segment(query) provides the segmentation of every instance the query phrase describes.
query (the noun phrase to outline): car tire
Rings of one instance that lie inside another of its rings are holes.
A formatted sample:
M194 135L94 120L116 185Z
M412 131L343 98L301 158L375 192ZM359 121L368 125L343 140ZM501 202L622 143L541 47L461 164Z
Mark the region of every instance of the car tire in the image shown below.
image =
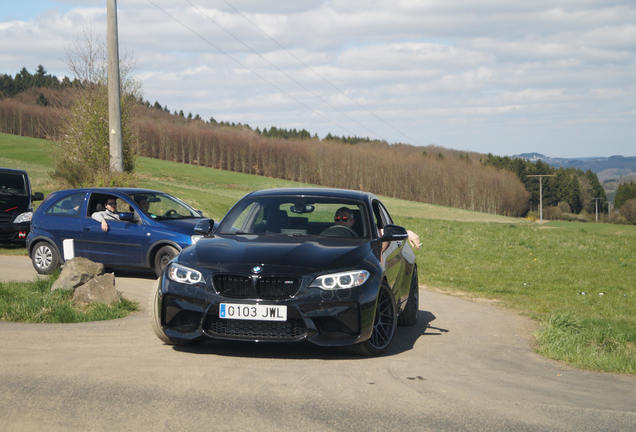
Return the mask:
M385 353L390 345L394 337L397 325L397 306L392 291L384 281L379 290L378 296L372 334L368 340L354 346L354 349L360 354L367 356L377 356Z
M399 316L398 320L398 324L402 326L414 326L417 321L417 314L419 307L419 290L417 270L415 266L413 273L409 295L406 306L402 312Z
M163 271L167 265L174 257L178 255L178 250L172 246L166 245L159 248L154 257L154 271L157 277L161 277Z
M57 269L60 263L60 258L56 247L55 247L50 243L46 241L38 241L31 250L31 257L33 266L39 274L51 274Z
M160 288L157 288L150 297L149 306L149 312L151 316L151 320L152 328L156 336L166 345L185 345L193 343L195 341L190 341L171 338L165 334L161 324L161 312L159 304L159 292Z

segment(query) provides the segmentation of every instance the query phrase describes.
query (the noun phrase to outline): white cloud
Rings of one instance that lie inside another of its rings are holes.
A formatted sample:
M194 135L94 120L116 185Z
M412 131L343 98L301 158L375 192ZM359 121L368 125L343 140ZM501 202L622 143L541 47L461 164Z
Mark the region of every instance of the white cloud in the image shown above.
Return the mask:
M501 0L429 1L349 0L302 1L212 0L129 0L119 3L119 38L122 51L133 51L146 99L175 109L221 120L246 122L254 125L305 128L313 132L362 135L421 144L435 143L448 147L498 153L533 151L559 155L583 148L586 154L634 154L636 91L636 6L633 1L578 0L514 2ZM65 74L64 53L85 26L102 36L105 32L105 8L102 0L63 0L64 10L55 10L61 3L51 0L51 6L30 21L0 21L0 73L16 73L23 65L33 71L39 63L58 75Z

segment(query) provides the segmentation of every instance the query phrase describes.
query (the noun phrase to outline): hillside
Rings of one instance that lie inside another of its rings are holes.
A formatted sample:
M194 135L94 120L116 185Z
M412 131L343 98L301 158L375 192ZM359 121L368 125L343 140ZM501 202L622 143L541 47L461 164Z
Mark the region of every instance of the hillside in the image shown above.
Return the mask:
M513 173L480 163L480 154L461 152L431 146L422 148L404 144L390 145L386 142L356 137L335 137L330 134L322 140L306 132L278 130L256 131L245 125L225 124L212 119L205 121L198 116L171 113L157 102L153 105L146 101L135 99L131 115L132 134L128 144L138 155L244 173L333 187L374 191L387 196L421 202L509 216L523 216L529 208L528 193L520 181ZM0 132L39 138L62 139L61 125L74 101L81 100L85 91L78 83L59 88L31 87L20 90L7 85L6 94L11 96L0 100ZM5 74L5 81L9 82L12 78ZM296 136L300 138L280 138L285 136Z

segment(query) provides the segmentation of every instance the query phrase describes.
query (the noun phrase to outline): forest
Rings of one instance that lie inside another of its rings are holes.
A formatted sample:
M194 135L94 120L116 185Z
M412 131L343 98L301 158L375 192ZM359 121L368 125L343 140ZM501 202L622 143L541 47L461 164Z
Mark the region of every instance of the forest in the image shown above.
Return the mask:
M207 122L199 116L170 110L157 101L153 104L137 96L131 116L134 134L129 143L134 153L138 155L332 187L366 190L379 194L429 203L509 216L524 216L538 206L538 180L527 175L538 173L556 174L545 181L543 191L544 206L551 206L563 213L594 212L594 198L599 198L603 209L606 204L605 194L594 173L571 169L556 169L540 162L529 162L522 159L456 151L434 146L419 147L401 143L393 144L362 137L341 137L329 134L322 139L306 130L276 128L253 129L248 125L218 121L212 116ZM75 102L84 90L81 82L66 77L62 80L50 75L41 64L33 75L25 67L15 75L0 74L0 132L59 140L63 124Z

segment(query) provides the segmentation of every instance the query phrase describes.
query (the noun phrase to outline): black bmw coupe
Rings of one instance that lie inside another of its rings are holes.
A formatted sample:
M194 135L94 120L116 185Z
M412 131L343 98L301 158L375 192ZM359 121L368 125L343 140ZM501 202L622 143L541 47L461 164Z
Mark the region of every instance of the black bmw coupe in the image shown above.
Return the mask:
M253 192L238 201L214 230L210 220L202 221L195 231L205 236L194 245L183 250L167 267L162 276L154 298L154 331L161 340L170 344L183 344L205 339L287 342L307 341L322 346L355 346L362 354L377 355L386 351L393 339L397 325L415 325L418 308L418 283L415 257L407 240L407 230L394 224L386 208L373 194L348 190L307 188L303 189L276 189Z

